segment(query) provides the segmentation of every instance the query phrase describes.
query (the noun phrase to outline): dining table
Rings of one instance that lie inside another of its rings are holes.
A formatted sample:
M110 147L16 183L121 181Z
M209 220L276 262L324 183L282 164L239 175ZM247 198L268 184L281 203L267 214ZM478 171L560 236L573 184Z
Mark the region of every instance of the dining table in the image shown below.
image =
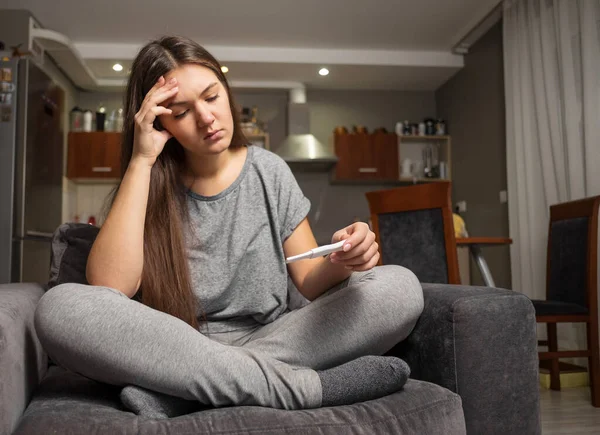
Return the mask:
M483 254L481 248L484 247L488 247L508 245L512 244L512 239L504 237L457 237L456 242L458 247L464 246L468 247L470 252L480 271L483 279L486 286L492 287L496 286L491 272Z

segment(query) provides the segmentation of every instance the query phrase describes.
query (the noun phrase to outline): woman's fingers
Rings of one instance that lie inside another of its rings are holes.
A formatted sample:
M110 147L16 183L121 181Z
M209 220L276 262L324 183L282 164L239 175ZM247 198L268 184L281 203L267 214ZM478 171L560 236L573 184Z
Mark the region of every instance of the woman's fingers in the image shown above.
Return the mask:
M164 76L161 76L151 89L146 93L144 100L146 100L150 98L154 93L162 87L168 85Z
M356 266L348 266L351 270L356 271L365 271L369 270L373 268L378 264L380 256L381 255L377 252L368 262L362 265Z
M374 243L362 254L347 260L341 261L340 260L340 264L347 266L357 266L365 264L369 262L378 252L378 244Z
M145 123L153 123L156 118L160 115L167 114L171 114L172 112L173 111L162 106L156 106L151 108L150 109L147 113L146 116L143 121Z
M177 82L175 78L171 78L167 83L162 75L157 82L146 95L144 99L138 112L142 114L141 117L142 119L151 106L152 107L163 101L173 95L174 90L177 86Z
M349 251L345 252L337 252L334 254L332 254L332 258L336 260L341 263L343 263L356 257L361 256L366 253L369 248L375 243L375 235L373 232L369 231L364 238L361 243L356 246L353 246Z
M171 114L173 110L157 105L163 102L169 98L173 97L178 91L178 87L171 87L170 89L158 91L149 100L145 101L136 116L137 120L139 120L139 124L147 123L152 124L158 114ZM154 110L159 107L163 109L159 113Z

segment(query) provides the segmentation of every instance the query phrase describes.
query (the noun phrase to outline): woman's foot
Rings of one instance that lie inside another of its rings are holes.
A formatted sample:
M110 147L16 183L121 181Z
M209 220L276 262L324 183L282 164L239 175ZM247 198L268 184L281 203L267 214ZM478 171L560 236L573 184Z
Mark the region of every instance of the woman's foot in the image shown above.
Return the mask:
M410 368L402 359L394 357L378 356L364 356L333 368L322 371L317 371L322 384L322 406L329 406L346 405L363 401L371 400L391 394L401 389L406 382L410 374Z

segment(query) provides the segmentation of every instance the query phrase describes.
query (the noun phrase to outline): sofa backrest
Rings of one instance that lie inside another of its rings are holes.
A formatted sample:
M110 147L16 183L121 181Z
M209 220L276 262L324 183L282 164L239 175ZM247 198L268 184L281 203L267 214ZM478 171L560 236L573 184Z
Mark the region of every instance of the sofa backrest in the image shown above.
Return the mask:
M54 234L51 249L51 262L48 286L49 289L63 283L73 283L88 284L86 277L86 266L88 257L93 243L99 232L99 228L92 225L80 223L65 223L58 227Z

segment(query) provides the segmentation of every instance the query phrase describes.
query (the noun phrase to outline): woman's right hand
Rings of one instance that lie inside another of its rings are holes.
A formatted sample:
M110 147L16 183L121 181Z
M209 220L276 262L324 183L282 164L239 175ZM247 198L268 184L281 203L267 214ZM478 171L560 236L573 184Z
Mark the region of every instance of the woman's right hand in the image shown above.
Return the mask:
M165 79L162 75L157 82L146 95L139 110L134 117L135 125L134 139L132 160L145 160L151 167L162 151L166 143L172 136L168 131L164 130L160 131L154 128L154 122L159 115L167 114L171 114L172 110L158 105L177 94L178 89L176 79L172 79L166 84Z

